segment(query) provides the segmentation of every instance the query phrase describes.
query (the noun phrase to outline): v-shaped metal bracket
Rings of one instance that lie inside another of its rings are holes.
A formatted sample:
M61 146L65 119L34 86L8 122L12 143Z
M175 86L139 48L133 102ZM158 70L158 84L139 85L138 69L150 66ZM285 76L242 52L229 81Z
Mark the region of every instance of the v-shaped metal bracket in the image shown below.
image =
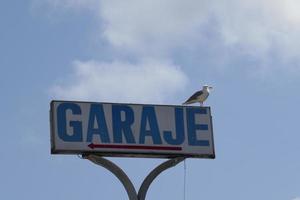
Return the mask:
M144 180L139 189L138 194L136 191L134 187L134 186L129 178L123 170L111 161L107 159L97 155L89 154L91 155L83 155L83 158L90 160L92 162L105 168L114 174L120 181L123 185L128 195L129 199L130 200L145 200L146 195L149 188L154 179L161 173L165 170L175 166L179 163L183 161L185 158L183 157L179 157L167 160L152 170Z

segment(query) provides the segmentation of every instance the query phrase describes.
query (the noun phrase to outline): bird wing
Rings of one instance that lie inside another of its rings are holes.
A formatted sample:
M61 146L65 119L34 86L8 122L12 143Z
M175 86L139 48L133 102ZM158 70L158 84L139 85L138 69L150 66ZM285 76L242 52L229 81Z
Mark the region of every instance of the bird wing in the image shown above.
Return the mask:
M185 103L188 103L189 101L196 100L198 96L202 95L203 94L203 90L202 92L201 90L196 92L190 97L189 98Z

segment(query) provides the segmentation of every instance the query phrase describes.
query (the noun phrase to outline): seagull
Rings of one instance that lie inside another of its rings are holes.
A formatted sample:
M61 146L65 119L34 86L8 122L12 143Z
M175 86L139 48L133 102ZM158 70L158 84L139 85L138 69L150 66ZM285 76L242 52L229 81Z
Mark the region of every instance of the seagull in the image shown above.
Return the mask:
M209 95L210 91L212 88L211 86L205 85L204 85L202 89L202 90L196 92L187 100L182 104L185 105L194 103L199 102L201 107L202 105L203 107L203 102L206 100Z

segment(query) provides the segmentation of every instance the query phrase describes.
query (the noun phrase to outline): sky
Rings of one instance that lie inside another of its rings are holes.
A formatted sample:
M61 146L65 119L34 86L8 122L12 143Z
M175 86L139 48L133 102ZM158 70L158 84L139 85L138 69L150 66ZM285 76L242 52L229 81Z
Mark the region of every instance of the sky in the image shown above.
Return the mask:
M216 159L187 159L185 172L183 162L160 175L150 187L146 199L195 199L218 200L222 199L265 200L300 200L300 134L299 130L300 96L300 3L296 0L235 0L219 1L197 0L127 0L1 0L0 5L0 109L1 141L0 199L74 199L128 199L121 183L108 171L74 155L50 155L50 132L49 117L50 101L54 99L129 103L180 104L205 84L215 87L205 104L211 107L213 118ZM146 174L164 160L139 158L109 158L123 168L138 189ZM184 177L186 172L186 194L184 197Z

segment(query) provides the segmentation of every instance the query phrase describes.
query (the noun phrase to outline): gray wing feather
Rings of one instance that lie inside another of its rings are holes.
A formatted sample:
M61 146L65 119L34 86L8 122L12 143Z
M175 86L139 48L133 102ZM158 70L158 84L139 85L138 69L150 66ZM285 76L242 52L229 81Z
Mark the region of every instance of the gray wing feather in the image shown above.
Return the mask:
M189 102L190 101L194 100L199 96L204 93L203 92L203 91L200 90L200 91L195 92L185 103Z

